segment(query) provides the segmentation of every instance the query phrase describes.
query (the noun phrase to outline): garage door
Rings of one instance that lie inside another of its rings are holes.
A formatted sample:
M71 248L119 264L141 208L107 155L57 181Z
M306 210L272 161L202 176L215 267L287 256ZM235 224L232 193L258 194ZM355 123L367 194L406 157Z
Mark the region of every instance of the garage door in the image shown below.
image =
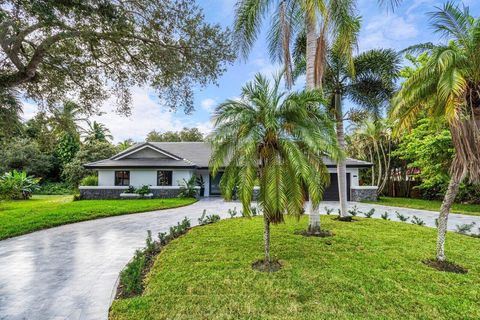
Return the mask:
M337 175L336 173L332 173L331 172L330 177L331 182L329 187L325 190L323 200L326 201L339 201L338 184L338 180ZM347 173L347 200L350 201L350 173Z

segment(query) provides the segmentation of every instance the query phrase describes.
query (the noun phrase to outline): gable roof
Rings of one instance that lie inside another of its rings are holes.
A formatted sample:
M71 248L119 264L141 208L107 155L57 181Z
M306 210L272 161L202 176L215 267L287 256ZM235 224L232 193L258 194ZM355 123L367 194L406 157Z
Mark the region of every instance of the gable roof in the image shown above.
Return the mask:
M208 168L210 157L212 152L210 144L205 142L146 142L135 145L108 159L98 161L86 164L85 167L90 169L113 168L204 168ZM168 158L150 159L132 159L124 158L147 147L169 157ZM355 159L347 158L346 161L347 167L372 167L371 163ZM337 163L326 157L323 162L329 167L335 167Z

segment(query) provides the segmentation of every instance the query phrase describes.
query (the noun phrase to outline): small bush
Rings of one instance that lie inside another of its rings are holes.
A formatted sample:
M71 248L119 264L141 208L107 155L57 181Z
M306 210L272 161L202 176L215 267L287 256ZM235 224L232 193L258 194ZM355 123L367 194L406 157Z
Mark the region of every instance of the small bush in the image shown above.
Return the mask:
M466 234L471 233L471 232L473 228L476 224L477 223L473 222L469 224L466 224L456 225L456 232L463 234Z
M368 212L364 212L363 214L364 214L366 218L371 218L375 213L375 208L370 209Z
M0 199L15 200L25 200L30 199L34 191L38 190L40 178L35 178L31 176L27 176L27 174L25 171L21 172L15 170L5 173L0 176Z
M61 182L44 182L39 185L39 189L34 192L34 194L43 195L69 195L73 193L74 192L69 184Z
M228 213L230 216L230 218L233 218L237 216L237 211L235 206L233 210L232 209L228 209ZM242 214L243 216L243 211Z
M414 215L412 219L411 220L412 223L417 225L424 226L425 224L425 222L420 218Z
M135 194L136 193L142 196L142 197L150 193L151 193L150 186L148 185L143 185L143 186L135 190Z
M215 214L211 215L206 215L206 210L204 210L201 217L198 220L199 225L202 225L211 224L219 221L221 218L220 216Z
M132 194L136 192L136 191L135 187L130 185L124 192L125 193Z
M81 186L98 186L98 176L94 175L88 175L81 180L80 185Z
M357 207L355 204L352 209L348 210L348 212L351 216L355 216L354 217L358 215L359 212Z
M389 216L390 216L388 212L386 210L381 216L382 219L385 220L390 220Z
M180 198L195 198L197 194L196 188L197 180L196 176L192 176L189 180L183 179L183 182L180 188L180 192L178 196Z
M331 215L331 214L334 210L334 208L329 208L325 206L325 208L324 208L327 215Z
M133 258L120 273L121 293L122 297L128 297L141 294L143 290L143 272L145 264L145 253L141 250L137 250Z
M410 217L402 214L397 211L395 211L397 217L401 222L405 222L408 221L409 218Z

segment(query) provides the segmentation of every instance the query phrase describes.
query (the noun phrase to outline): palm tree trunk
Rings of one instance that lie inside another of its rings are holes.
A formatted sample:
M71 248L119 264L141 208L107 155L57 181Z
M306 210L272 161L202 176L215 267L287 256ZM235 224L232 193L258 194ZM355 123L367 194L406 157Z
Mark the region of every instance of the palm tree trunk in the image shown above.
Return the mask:
M305 17L306 29L306 36L307 40L306 47L306 86L307 90L311 90L315 88L315 62L317 42L317 38L316 29L312 20L309 17L307 13Z
M306 86L307 90L315 89L315 62L317 46L317 38L316 29L313 21L309 17L307 13L305 17L307 42L306 47ZM313 210L310 202L306 202L306 211L309 215L309 223L308 232L312 232L315 233L321 230L319 210Z
M266 216L265 214L264 216L264 250L265 262L271 263L270 254L270 222Z
M347 192L346 169L346 161L342 159L338 162L337 167L337 172L339 192L340 208L340 217L347 217ZM336 128L337 140L341 149L341 150L345 150L345 142L343 122L343 113L340 93L335 93L335 108L336 124Z
M447 231L448 219L449 213L458 192L460 184L463 179L464 175L463 174L459 177L458 175L452 175L451 179L449 183L448 188L443 200L440 210L438 221L438 225L437 248L436 257L438 261L445 261L446 259L444 246L445 246L446 235Z

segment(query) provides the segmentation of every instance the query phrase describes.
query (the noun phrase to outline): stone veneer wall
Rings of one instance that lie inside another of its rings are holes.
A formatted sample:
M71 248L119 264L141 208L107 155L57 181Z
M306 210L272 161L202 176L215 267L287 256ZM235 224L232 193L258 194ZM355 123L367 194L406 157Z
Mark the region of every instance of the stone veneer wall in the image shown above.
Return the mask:
M378 187L374 186L354 186L356 187L351 187L351 201L354 201L358 202L366 200L373 201L379 200L378 199Z
M80 187L80 199L85 200L115 199L125 199L120 197L120 194L124 192L128 188L124 188L94 187ZM180 188L152 188L151 193L153 194L153 198L176 198L180 193ZM197 197L198 199L199 190L197 190Z

